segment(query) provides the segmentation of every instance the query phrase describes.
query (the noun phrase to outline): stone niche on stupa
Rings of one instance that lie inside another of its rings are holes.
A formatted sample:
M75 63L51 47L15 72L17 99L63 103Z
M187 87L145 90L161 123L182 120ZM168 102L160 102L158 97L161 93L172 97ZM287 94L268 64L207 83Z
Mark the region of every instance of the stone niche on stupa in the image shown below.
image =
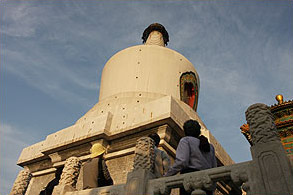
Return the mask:
M127 173L132 169L136 140L143 136L156 132L161 138L159 148L166 151L173 161L178 142L184 134L182 127L185 121L189 119L195 119L201 124L202 132L214 146L219 166L233 164L232 160L207 128L196 112L198 103L200 85L199 76L193 64L181 54L171 49L166 47L169 40L169 34L162 25L156 23L149 26L143 33L143 44L127 48L113 55L105 65L101 76L100 93L98 103L79 119L73 125L49 135L42 141L23 149L17 163L30 172L31 176L25 195L34 195L38 194L47 187L49 182L61 174L65 161L72 156L77 157L82 163L90 158L90 149L93 144L100 143L107 149L105 157L109 170L115 184L126 183Z

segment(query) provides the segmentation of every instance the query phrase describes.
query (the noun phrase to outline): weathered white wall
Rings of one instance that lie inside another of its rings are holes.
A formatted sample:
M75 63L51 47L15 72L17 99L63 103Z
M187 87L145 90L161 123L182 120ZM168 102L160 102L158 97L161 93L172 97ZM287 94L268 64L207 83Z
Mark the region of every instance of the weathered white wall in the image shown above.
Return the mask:
M128 92L146 92L164 95L168 95L180 99L180 77L182 73L191 71L195 73L197 77L197 82L199 86L199 80L198 75L192 63L185 58L184 56L177 52L168 48L155 45L138 45L123 50L117 53L112 57L109 60L106 64L103 70L101 81L99 101L102 101L116 94Z

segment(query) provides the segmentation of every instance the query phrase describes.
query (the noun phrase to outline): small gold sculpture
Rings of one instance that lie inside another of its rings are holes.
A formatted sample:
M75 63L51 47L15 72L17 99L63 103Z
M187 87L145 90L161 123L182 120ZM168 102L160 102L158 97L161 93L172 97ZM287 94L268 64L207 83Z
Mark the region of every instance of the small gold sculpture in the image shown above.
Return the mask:
M279 95L275 95L277 96L275 97L278 102L278 104L282 104L283 102L283 96L281 94L277 94Z

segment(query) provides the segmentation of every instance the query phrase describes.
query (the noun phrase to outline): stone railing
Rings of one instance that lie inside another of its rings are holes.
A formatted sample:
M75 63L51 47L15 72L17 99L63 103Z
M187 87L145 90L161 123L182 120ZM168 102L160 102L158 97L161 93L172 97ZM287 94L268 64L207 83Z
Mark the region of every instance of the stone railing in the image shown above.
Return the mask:
M81 191L67 192L66 195L96 195L100 194L115 195L158 195L169 194L173 188L183 187L193 195L206 195L205 190L210 190L214 188L215 183L224 181L234 188L230 193L234 195L242 194L240 188L248 195L293 195L293 169L287 157L277 134L272 114L267 106L263 104L254 104L247 109L246 114L246 119L250 127L253 145L251 148L252 160L247 162L195 172L168 177L163 177L158 179L154 179L153 168L154 155L153 150L154 145L150 139L145 137L138 140L135 155L134 168L132 172L128 173L127 184L116 185L91 189Z
M219 181L229 181L233 182L236 186L240 187L243 184L243 188L249 189L249 186L244 187L245 186L244 182L248 180L247 172L249 165L250 167L251 162L244 162L246 163L241 163L233 165L216 168L190 173L163 178L155 179L149 181L149 186L148 190L146 194L170 194L171 189L181 187L183 186L187 191L193 192L194 195L196 194L201 195L205 194L205 190L210 190L214 189L215 183Z

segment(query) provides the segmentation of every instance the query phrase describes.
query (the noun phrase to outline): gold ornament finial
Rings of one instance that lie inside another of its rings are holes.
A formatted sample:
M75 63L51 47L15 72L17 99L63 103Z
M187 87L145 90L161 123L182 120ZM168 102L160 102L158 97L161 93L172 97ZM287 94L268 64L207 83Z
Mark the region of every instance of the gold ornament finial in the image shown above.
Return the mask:
M282 104L283 102L283 95L279 94L275 97L278 102L278 104Z

